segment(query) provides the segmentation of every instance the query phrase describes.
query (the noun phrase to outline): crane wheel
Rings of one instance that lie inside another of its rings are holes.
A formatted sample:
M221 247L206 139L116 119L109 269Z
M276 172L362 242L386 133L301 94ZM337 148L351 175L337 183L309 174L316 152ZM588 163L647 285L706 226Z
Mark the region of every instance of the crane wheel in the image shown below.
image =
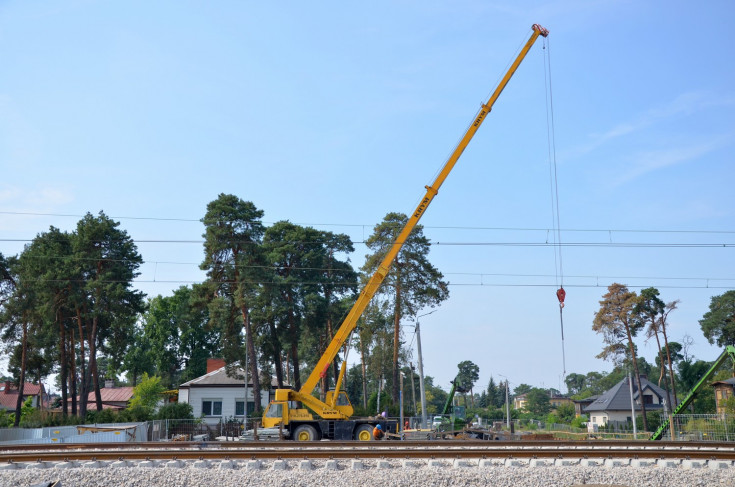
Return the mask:
M294 434L293 438L297 441L319 441L318 435L316 430L312 425L304 424L299 426L294 430Z
M362 441L373 441L373 436L372 434L373 426L369 424L362 424L356 429L355 434L355 440Z

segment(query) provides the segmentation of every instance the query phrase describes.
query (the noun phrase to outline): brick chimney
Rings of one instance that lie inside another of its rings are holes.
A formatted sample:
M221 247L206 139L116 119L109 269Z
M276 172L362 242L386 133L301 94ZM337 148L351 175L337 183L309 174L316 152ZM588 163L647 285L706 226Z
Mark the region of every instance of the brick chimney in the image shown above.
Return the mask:
M209 373L217 370L225 366L225 362L224 359L220 358L208 358L207 361L207 373Z

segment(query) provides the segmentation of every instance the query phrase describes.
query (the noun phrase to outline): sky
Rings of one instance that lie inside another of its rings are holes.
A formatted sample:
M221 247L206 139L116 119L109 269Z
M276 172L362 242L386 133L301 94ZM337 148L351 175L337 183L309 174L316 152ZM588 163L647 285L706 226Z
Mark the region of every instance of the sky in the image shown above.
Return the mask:
M535 44L420 222L433 245L429 258L451 284L449 300L419 313L424 371L447 390L461 360L480 366L479 390L491 379L564 390L564 374L612 370L612 365L597 358L603 338L592 331L592 321L608 285L618 281L636 291L653 285L665 302L681 301L669 318L669 339L693 338L689 354L712 361L721 353L705 339L698 324L713 297L735 288L735 204L732 155L735 138L735 70L731 26L735 5L731 1L683 2L588 0L528 1L380 1L352 6L349 2L31 1L0 2L0 253L14 255L51 225L71 232L84 214L103 211L134 239L145 262L134 286L152 297L201 280L203 217L207 204L221 193L234 194L263 210L266 225L282 220L349 235L356 244L350 261L359 268L367 251L363 242L388 212L411 213L480 107L487 99L537 22L550 30L549 38ZM636 342L642 355L652 363L658 349L641 335ZM563 312L564 342L555 291L562 282L567 293ZM416 361L414 323L406 319L402 330Z

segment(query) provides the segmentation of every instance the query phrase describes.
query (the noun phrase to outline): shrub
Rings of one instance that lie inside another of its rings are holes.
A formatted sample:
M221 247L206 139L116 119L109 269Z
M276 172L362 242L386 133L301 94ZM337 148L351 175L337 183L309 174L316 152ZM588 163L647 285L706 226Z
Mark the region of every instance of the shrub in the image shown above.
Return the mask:
M168 403L160 408L155 417L155 419L194 419L193 414L193 408L190 404L184 403Z

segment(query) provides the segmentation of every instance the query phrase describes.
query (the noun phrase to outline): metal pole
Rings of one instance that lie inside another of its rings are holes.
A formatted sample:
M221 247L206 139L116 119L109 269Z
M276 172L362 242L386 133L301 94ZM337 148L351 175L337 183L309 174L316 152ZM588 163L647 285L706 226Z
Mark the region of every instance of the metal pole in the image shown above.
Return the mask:
M418 361L419 375L419 379L421 402L422 429L427 429L426 399L424 382L423 365L421 348L420 329L419 322L417 318L415 328L417 341Z
M247 415L248 393L248 358L247 335L246 338L245 356L244 377L244 399L243 422L243 433L247 428Z
M509 392L508 388L509 388L507 377L506 379L506 414L507 416L506 425L509 429L510 427L510 417L509 398Z
M509 397L509 391L508 378L501 374L497 374L501 377L505 378L506 393L506 426L509 430L510 428L510 418Z
M416 405L415 390L414 371L414 367L412 363L410 363L411 375L412 398L412 408L411 410L414 416L416 416Z
M403 372L400 372L400 394L399 398L400 402L400 430L402 434L404 431L404 421L403 398L403 380L404 376ZM401 434L401 439L403 439L403 437Z
M637 428L636 423L635 408L633 396L632 380L631 375L629 370L628 377L630 396L632 416L633 429L634 439L638 440L637 439Z

